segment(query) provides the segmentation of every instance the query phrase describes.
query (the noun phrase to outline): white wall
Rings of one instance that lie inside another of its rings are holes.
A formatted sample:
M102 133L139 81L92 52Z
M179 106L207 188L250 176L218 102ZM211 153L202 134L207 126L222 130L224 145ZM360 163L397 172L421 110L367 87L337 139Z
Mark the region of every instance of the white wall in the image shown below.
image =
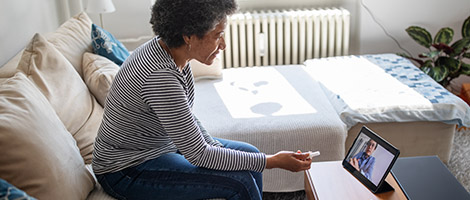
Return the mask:
M453 27L457 37L461 37L460 30L463 20L470 15L470 0L362 0L370 8L380 23L407 49L415 55L424 50L411 40L404 30L411 25L419 25L425 27L434 35L439 28L446 26ZM42 33L53 31L70 16L75 15L86 7L87 0L0 0L0 52L0 65L2 65L24 47L36 31ZM371 17L361 5L361 0L238 0L241 9L261 9L311 7L342 7L348 9L351 13L351 35L350 54L391 53L402 52L391 39L387 37L379 26L373 21ZM112 13L103 14L104 28L120 39L127 38L133 38L145 35L153 35L149 24L151 0L113 0L116 10ZM99 15L88 13L95 23L100 24Z
M470 0L449 0L445 1L439 0L362 0L362 1L373 13L378 21L385 27L388 32L398 40L400 44L415 55L424 50L410 39L404 30L411 25L419 25L425 27L434 35L441 27L448 26L452 27L456 33L456 37L460 37L460 30L463 20L470 15ZM382 29L373 21L371 16L362 5L361 0L252 0L238 0L239 5L241 10L311 7L342 7L348 9L351 13L351 33L350 54L383 53L390 53L403 52L390 38L386 36ZM104 15L105 23L106 28L118 38L123 38L136 37L140 35L152 35L150 25L148 22L150 18L150 4L151 0L134 0L130 4L128 0L113 0L117 10L116 12ZM95 21L100 19L90 14Z
M53 30L60 25L59 19L63 17L57 12L60 6L56 1L46 0L0 0L0 66L2 65L25 47L36 32L41 33L45 33Z
M446 27L450 27L454 29L454 41L461 38L461 29L463 22L470 14L470 0L448 0L444 1L440 0L362 0L368 6L377 19L386 29L390 34L396 38L401 45L415 56L419 53L424 52L425 48L420 46L409 37L405 31L408 26L415 25L425 28L434 36L440 28ZM359 33L359 49L358 53L363 54L372 53L404 52L397 47L392 39L388 38L380 27L373 21L371 16L366 11L363 7L361 7L359 19L360 23Z

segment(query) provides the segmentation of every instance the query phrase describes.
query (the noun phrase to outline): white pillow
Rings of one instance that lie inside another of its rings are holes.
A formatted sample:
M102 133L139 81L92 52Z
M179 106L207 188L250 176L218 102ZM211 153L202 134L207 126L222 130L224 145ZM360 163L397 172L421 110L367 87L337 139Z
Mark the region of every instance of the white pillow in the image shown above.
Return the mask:
M50 103L61 120L67 129L74 137L84 159L87 164L91 163L93 147L94 141L103 116L103 109L101 106L91 94L86 85L75 69L61 53L48 42L40 34L36 34L25 49L22 57L18 65L18 70L26 74L29 79L37 86Z
M33 83L23 73L19 72L12 77L7 79L0 83L0 153L0 177L37 199L85 199L94 187L94 179L86 168L75 141L58 117L48 101Z
M23 53L23 50L21 51L6 63L4 65L0 67L0 78L8 78L13 76L16 72L17 66L21 57Z
M190 65L195 82L196 81L203 79L217 79L222 78L222 66L221 61L219 57L216 57L214 61L210 66L202 63L194 59L190 61Z
M119 70L119 66L112 61L102 56L95 54L86 52L83 56L82 68L83 74L83 78L89 89L101 105L104 107L106 99L108 93L115 76Z
M53 44L55 48L61 52L65 57L73 66L82 77L81 67L82 59L82 55L86 52L92 52L93 50L92 46L91 31L92 21L85 12L82 12L77 15L69 19L64 23L55 31L46 35L45 36L49 42Z

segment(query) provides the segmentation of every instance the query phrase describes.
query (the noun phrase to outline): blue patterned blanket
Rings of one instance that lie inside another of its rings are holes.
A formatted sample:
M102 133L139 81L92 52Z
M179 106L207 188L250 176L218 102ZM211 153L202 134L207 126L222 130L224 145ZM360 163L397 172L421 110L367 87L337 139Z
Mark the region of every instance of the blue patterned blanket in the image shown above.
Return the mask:
M439 121L470 127L470 107L462 100L444 88L423 72L407 59L393 54L376 54L372 55L346 56L306 60L305 64L308 72L315 80L319 81L330 100L343 121L350 127L354 126L356 123L389 122L434 121Z

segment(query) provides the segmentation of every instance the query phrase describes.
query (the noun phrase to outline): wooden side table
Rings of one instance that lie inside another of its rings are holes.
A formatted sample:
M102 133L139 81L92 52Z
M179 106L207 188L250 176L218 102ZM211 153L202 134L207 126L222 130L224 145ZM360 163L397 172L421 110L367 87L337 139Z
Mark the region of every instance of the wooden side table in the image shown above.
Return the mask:
M331 161L329 162L316 162L312 163L311 168L305 171L305 187L307 198L310 200L326 200L349 199L353 200L356 199L360 200L364 199L368 200L379 199L406 200L407 198L393 177L389 174L386 181L396 190L378 194L374 194L363 185L345 169L342 166L341 161Z

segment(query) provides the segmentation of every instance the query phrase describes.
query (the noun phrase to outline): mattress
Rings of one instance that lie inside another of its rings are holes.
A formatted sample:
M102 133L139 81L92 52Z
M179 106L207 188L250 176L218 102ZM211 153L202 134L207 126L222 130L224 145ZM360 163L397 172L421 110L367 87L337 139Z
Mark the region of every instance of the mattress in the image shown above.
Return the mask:
M307 60L305 63L308 73L319 82L342 121L346 123L349 129L359 123L404 122L427 121L441 122L449 124L456 124L460 126L470 126L470 108L464 101L447 90L440 85L405 58L392 54L377 54L373 55L335 57Z
M216 80L205 80L197 81L195 85L195 95L194 112L204 126L213 137L217 137L248 142L259 148L263 153L272 154L283 150L294 151L314 151L318 150L322 153L314 161L340 160L344 157L345 149L344 145L347 133L346 126L341 120L325 95L317 81L311 78L302 65L293 65L291 66L279 66L227 69L223 70L223 78ZM263 173L263 191L272 192L283 192L304 190L303 172L294 173L278 169L266 169Z

